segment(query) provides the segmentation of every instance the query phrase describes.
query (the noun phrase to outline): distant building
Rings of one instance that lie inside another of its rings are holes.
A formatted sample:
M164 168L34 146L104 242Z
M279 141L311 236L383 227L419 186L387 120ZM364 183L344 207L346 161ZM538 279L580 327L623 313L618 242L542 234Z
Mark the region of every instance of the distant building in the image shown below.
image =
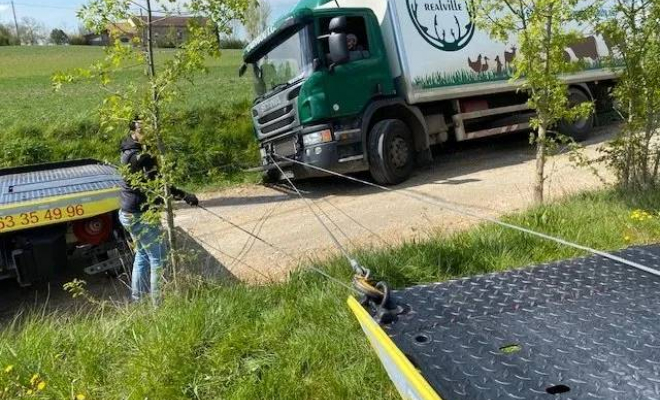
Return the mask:
M156 47L177 47L186 41L189 35L188 25L194 21L201 25L206 24L209 19L203 18L172 16L158 16L154 15L152 18L152 27L153 39ZM135 38L141 38L143 42L146 42L147 36L147 17L142 16L134 18L130 20L109 24L106 30L101 34L90 34L85 36L88 45L108 46L114 39L119 39L122 43L131 44Z

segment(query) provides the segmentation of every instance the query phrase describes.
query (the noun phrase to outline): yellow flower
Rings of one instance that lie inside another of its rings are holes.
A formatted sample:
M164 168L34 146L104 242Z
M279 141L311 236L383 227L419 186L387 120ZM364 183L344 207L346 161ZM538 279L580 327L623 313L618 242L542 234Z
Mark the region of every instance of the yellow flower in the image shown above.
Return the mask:
M624 235L624 240L628 242L632 239L630 237L626 235L625 237Z
M86 396L83 394L78 394L75 396L75 400L86 400Z
M32 389L27 390L27 395L32 395L34 393Z
M9 373L13 371L14 367L13 365L8 365L4 370L5 373Z
M46 383L45 381L42 381L38 383L37 388L37 389L41 391L45 389L47 384Z
M39 379L39 374L36 374L36 373L31 377L30 382L30 384L34 386L38 381Z

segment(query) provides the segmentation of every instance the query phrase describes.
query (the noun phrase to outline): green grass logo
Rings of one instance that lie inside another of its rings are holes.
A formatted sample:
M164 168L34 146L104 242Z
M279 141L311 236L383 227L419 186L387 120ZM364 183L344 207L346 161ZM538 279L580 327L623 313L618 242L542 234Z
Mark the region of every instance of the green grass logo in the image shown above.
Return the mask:
M465 47L473 37L475 30L473 19L474 13L474 6L471 0L406 0L410 16L417 30L427 42L436 48L443 51L458 51Z

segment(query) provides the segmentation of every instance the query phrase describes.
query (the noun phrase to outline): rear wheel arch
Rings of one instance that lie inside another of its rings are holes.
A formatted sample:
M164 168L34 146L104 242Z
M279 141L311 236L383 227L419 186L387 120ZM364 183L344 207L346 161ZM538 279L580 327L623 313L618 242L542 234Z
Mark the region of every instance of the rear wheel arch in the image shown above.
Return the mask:
M559 121L557 128L561 133L570 137L579 142L585 140L591 132L596 122L595 109L587 118L583 118L573 122ZM569 86L568 91L569 101L595 102L595 100L587 84L574 84Z

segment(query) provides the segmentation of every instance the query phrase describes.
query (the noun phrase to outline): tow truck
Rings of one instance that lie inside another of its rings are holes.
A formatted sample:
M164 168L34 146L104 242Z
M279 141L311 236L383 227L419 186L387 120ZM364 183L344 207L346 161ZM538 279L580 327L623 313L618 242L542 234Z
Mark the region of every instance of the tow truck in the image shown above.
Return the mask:
M0 169L0 280L15 279L23 287L50 280L65 269L83 265L85 273L118 272L130 262L131 254L126 235L118 221L119 195L121 176L115 166L89 159Z

